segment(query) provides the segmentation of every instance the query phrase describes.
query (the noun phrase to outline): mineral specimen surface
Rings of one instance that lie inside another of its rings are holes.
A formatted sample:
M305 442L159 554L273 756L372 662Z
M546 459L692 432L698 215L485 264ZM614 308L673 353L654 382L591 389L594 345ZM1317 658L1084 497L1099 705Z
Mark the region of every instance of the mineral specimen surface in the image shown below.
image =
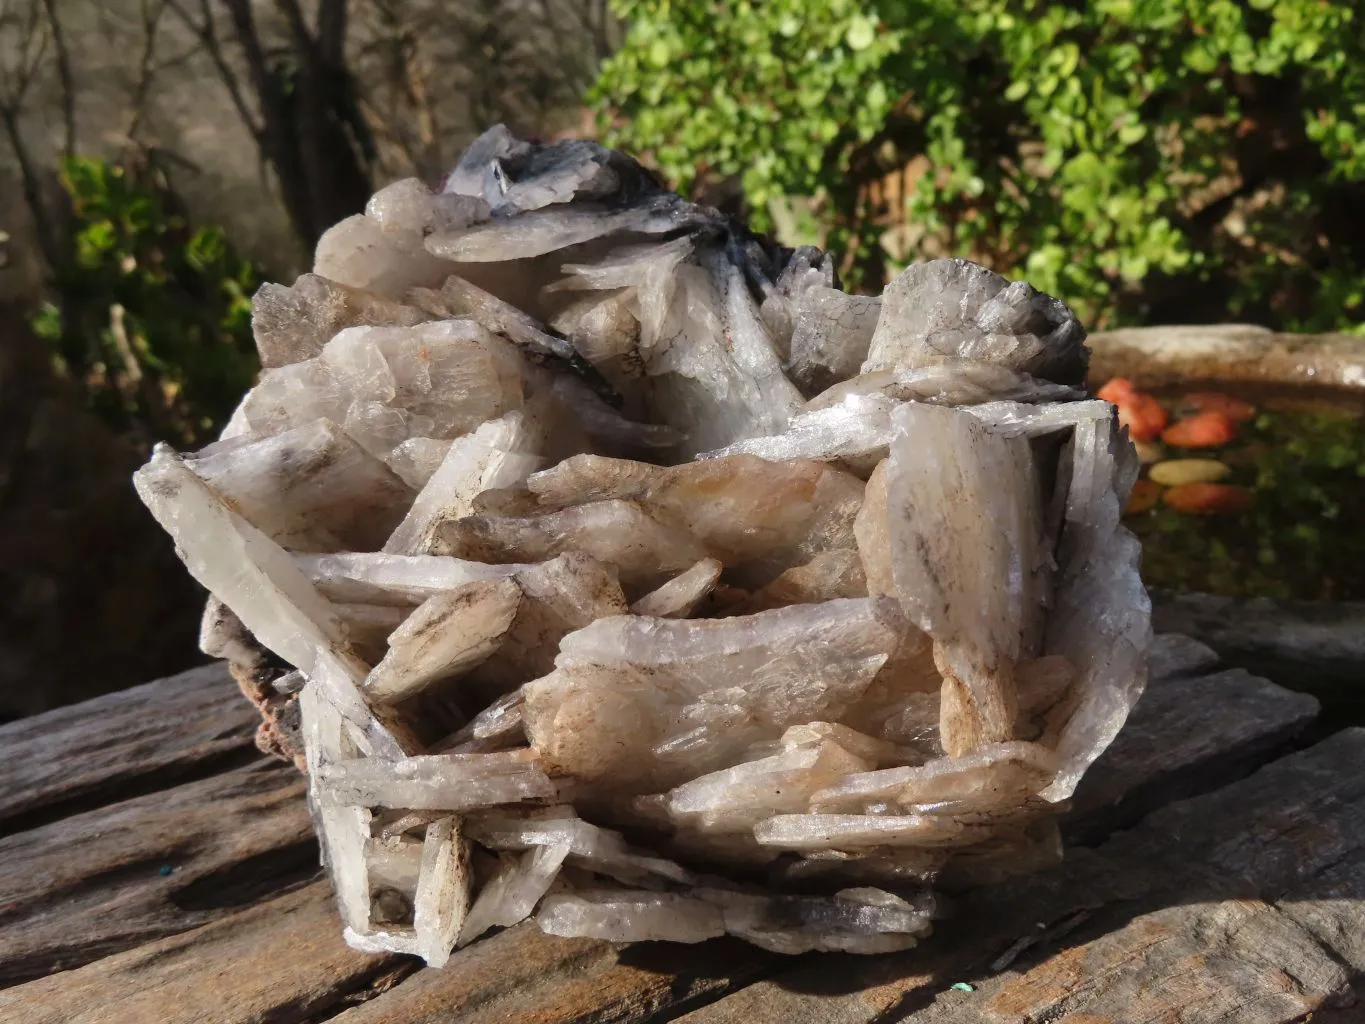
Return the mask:
M1059 854L1055 815L1122 724L1144 685L1149 605L1137 571L1138 545L1119 520L1139 465L1108 404L1086 400L1084 331L1064 304L960 259L910 267L879 299L845 295L823 253L785 250L665 191L633 160L586 142L527 144L497 127L476 141L440 188L399 181L321 239L312 273L256 294L254 324L264 369L219 441L192 455L158 447L135 486L212 598L204 620L204 650L234 660L269 719L269 746L300 760L347 940L359 949L410 952L437 966L483 933L533 916L552 935L695 942L727 933L777 952L904 950L930 931L937 891L1036 867Z

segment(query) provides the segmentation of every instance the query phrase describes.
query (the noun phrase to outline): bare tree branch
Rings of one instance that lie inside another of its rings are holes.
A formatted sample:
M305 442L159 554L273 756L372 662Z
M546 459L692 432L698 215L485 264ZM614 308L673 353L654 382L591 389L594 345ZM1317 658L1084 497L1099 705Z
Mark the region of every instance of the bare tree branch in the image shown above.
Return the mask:
M153 70L153 75L159 75L163 72L184 67L192 63L203 51L202 45L197 41L180 53L171 56L157 62Z
M347 32L348 12L348 0L320 0L317 22L316 41L319 54L324 62L339 66L344 60L344 51Z
M147 105L152 84L157 74L166 65L157 65L155 61L157 38L160 24L168 5L168 0L139 0L142 46L138 67L138 75L131 102L131 113L129 125L125 133L129 139L135 139L147 112Z
M50 39L50 27L42 20L37 4L31 0L22 12L14 11L12 3L7 0L0 8L0 30L13 29L19 34L12 51L18 56L14 66L0 68L0 83L3 87L3 94L0 99L6 109L17 114L30 87L42 65Z
M275 5L284 16L288 23L296 45L300 52L311 57L315 48L315 40L308 27L307 22L297 0L276 0Z
M183 0L168 0L168 7L177 17L197 38L216 70L242 123L259 146L262 140L263 128L247 102L236 72L227 60L217 33L217 26L209 0L199 0L199 5L201 20L196 20L186 7Z
M33 221L36 235L42 255L50 271L60 267L63 254L54 225L43 200L40 175L18 125L17 111L6 106L0 109L0 119L19 168L23 196Z
M43 65L52 39L52 23L44 17L45 10L39 6L38 0L29 0L22 9L17 9L11 0L5 0L0 7L0 33L14 35L13 45L5 45L6 40L0 35L0 57L13 54L13 63L0 67L0 121L18 167L22 194L32 220L40 252L49 270L56 271L62 264L64 252L57 224L43 193L43 175L34 158L20 127L20 119L27 94Z
M57 15L56 0L43 0L52 39L61 92L61 104L63 123L63 155L68 158L74 156L76 143L76 96L70 58L60 20Z
M293 62L269 63L256 26L250 0L220 0L231 16L238 42L242 46L264 123L259 147L273 166L297 237L310 246L334 223L363 209L371 189L369 174L369 140L355 108L354 80L345 63L330 64L320 53L297 0L275 0L290 26Z
M222 0L223 6L228 10L238 44L243 50L253 87L262 99L270 94L271 86L269 66L255 26L250 0ZM209 14L209 0L199 0L205 12ZM263 109L262 114L268 123L270 112ZM269 132L269 123L263 127Z
M356 13L362 40L357 53L356 79L364 86L357 98L364 117L384 154L380 162L388 169L400 174L413 173L434 180L443 170L437 99L432 84L432 64L426 43L438 29L432 27L430 10L416 10L402 0L376 0Z

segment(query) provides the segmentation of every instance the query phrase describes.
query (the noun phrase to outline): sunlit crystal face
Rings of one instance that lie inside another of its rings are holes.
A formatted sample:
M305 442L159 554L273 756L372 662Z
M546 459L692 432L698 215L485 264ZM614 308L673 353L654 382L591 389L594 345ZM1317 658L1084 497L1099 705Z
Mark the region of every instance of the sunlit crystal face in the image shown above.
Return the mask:
M204 623L203 649L268 674L279 660L291 667L262 707L272 723L300 713L299 749L284 749L280 727L268 739L307 767L313 811L349 941L359 949L410 952L440 966L457 946L531 916L553 935L694 942L728 933L777 952L904 950L929 931L937 880L987 878L1043 863L1058 850L1052 813L1115 734L1142 689L1150 627L1134 541L1118 521L1137 463L1107 404L1084 400L1085 332L1061 303L960 260L912 266L877 299L843 293L822 253L783 250L663 191L628 158L584 142L530 145L496 127L475 142L438 192L412 180L388 187L320 241L313 273L256 295L254 324L265 370L218 443L190 456L159 448L135 484L212 598Z

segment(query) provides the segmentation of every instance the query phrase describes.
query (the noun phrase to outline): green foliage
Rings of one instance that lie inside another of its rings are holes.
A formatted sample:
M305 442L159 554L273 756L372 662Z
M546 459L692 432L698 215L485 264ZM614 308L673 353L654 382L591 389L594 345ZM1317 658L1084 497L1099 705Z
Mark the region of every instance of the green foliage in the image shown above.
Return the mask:
M616 11L631 24L625 46L605 67L595 92L611 141L647 155L684 189L702 176L739 176L761 226L774 199L812 196L830 243L869 236L865 185L914 160L921 169L905 212L918 237L912 257L967 255L1068 299L1094 322L1250 318L1291 329L1340 329L1365 322L1365 20L1354 0L1101 0L1086 4L1017 0L615 0Z
M165 175L151 162L114 163L79 157L64 163L61 181L69 197L68 256L55 273L54 290L59 300L45 304L33 319L34 330L51 345L57 368L83 391L91 407L121 432L183 445L204 441L220 428L258 369L250 326L251 296L260 281L254 266L236 254L219 228L189 226Z

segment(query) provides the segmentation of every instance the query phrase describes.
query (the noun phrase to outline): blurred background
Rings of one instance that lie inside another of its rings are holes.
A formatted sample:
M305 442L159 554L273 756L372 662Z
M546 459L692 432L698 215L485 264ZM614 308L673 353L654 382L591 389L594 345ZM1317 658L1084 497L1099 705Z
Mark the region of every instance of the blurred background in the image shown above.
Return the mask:
M1365 15L1353 0L750 0L0 0L0 589L0 719L13 718L193 665L200 596L127 482L156 439L193 447L213 437L255 374L249 299L262 280L293 280L322 232L387 182L415 175L437 182L471 138L497 121L528 137L592 137L635 154L692 197L743 217L791 245L813 243L834 251L845 287L875 293L907 262L959 254L1066 299L1092 328L1238 322L1297 332L1365 332ZM1224 534L1157 508L1138 530L1164 547L1150 560L1162 583L1211 594L1308 599L1365 597L1359 571L1328 572L1328 564L1365 567L1365 531L1357 508L1365 462L1359 420L1318 410L1295 421L1253 420L1245 465L1268 497Z

